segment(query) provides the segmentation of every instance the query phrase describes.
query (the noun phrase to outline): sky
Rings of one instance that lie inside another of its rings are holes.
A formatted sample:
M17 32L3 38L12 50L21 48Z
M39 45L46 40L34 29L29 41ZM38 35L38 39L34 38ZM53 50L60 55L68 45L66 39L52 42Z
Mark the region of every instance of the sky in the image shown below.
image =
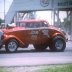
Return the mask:
M0 18L4 19L4 0L0 0ZM13 0L5 0L5 14L6 14Z
M43 19L48 20L48 21L51 25L52 21L52 12L50 11L40 11L38 12L37 13L37 18L39 19ZM0 18L4 19L4 0L0 0ZM5 0L5 15L9 9L10 6L13 0ZM60 12L60 16L59 14L61 21L63 21L66 16L66 12Z
M47 20L51 25L52 23L52 12L50 11L39 11L36 13L37 17L35 18L40 19L42 19Z
M51 11L41 11L37 12L37 19L44 19L48 21L50 23L48 24L53 24L53 12ZM59 15L60 20L62 23L67 16L65 11L61 11L60 10ZM55 18L55 21L57 21L57 18Z

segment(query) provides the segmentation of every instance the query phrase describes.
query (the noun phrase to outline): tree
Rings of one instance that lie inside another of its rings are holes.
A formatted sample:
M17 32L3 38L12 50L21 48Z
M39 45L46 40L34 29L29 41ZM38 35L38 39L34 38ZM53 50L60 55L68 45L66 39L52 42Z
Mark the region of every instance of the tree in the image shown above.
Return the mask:
M1 24L2 23L4 22L4 20L0 18L0 26Z
M69 33L67 34L71 34L71 21L70 21L66 19L64 19L64 27L66 31L67 32Z

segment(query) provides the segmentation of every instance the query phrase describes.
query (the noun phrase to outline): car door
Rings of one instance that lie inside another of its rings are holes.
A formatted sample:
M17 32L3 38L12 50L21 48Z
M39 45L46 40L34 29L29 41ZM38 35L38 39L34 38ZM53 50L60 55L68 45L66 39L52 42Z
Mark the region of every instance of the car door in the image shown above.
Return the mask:
M35 44L33 43L37 44L38 43L39 44L47 42L48 38L49 38L48 33L48 27L41 27L40 23L41 24L43 23L40 22L30 22L26 23L26 26L24 30L23 29L21 36L22 34L22 41L23 39L24 43L29 44Z
M46 43L48 41L49 37L48 31L48 27L44 27L42 24L44 23L42 22L35 22L33 23L34 27L31 29L30 33L31 31L30 35L31 33L31 40L35 42L36 43L43 44L41 43Z

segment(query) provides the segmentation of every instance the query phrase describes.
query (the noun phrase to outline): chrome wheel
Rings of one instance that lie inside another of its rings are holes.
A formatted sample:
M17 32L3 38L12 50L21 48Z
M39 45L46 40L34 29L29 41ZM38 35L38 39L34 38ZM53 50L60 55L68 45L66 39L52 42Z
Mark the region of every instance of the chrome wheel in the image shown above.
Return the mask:
M7 52L15 52L17 50L18 46L18 42L16 40L12 39L10 40L9 40L7 44L5 46Z
M56 37L50 42L49 47L51 51L54 51L59 52L64 51L66 47L66 43L64 39L60 36Z
M16 50L17 46L16 42L10 42L8 45L8 49L12 52Z
M55 44L55 47L59 50L63 48L63 41L61 40L57 40Z

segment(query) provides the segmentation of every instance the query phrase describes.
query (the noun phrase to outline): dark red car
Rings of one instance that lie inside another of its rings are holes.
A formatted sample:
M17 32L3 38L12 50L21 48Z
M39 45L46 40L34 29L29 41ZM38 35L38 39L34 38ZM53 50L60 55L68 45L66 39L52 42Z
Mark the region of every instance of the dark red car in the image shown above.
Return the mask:
M0 46L5 45L5 48L7 52L13 52L17 51L18 46L19 47L24 48L28 47L29 44L33 44L34 48L38 51L42 51L45 50L49 45L50 50L53 51L64 51L64 50L66 46L66 42L67 40L65 32L63 31L59 28L53 27L55 26L50 26L47 21L43 20L24 20L22 21L17 21L16 26L17 27L11 27L13 28L10 27L9 29L9 27L6 29L1 30L0 34L1 33L2 33L1 38L1 42L2 40L1 44L2 45Z

